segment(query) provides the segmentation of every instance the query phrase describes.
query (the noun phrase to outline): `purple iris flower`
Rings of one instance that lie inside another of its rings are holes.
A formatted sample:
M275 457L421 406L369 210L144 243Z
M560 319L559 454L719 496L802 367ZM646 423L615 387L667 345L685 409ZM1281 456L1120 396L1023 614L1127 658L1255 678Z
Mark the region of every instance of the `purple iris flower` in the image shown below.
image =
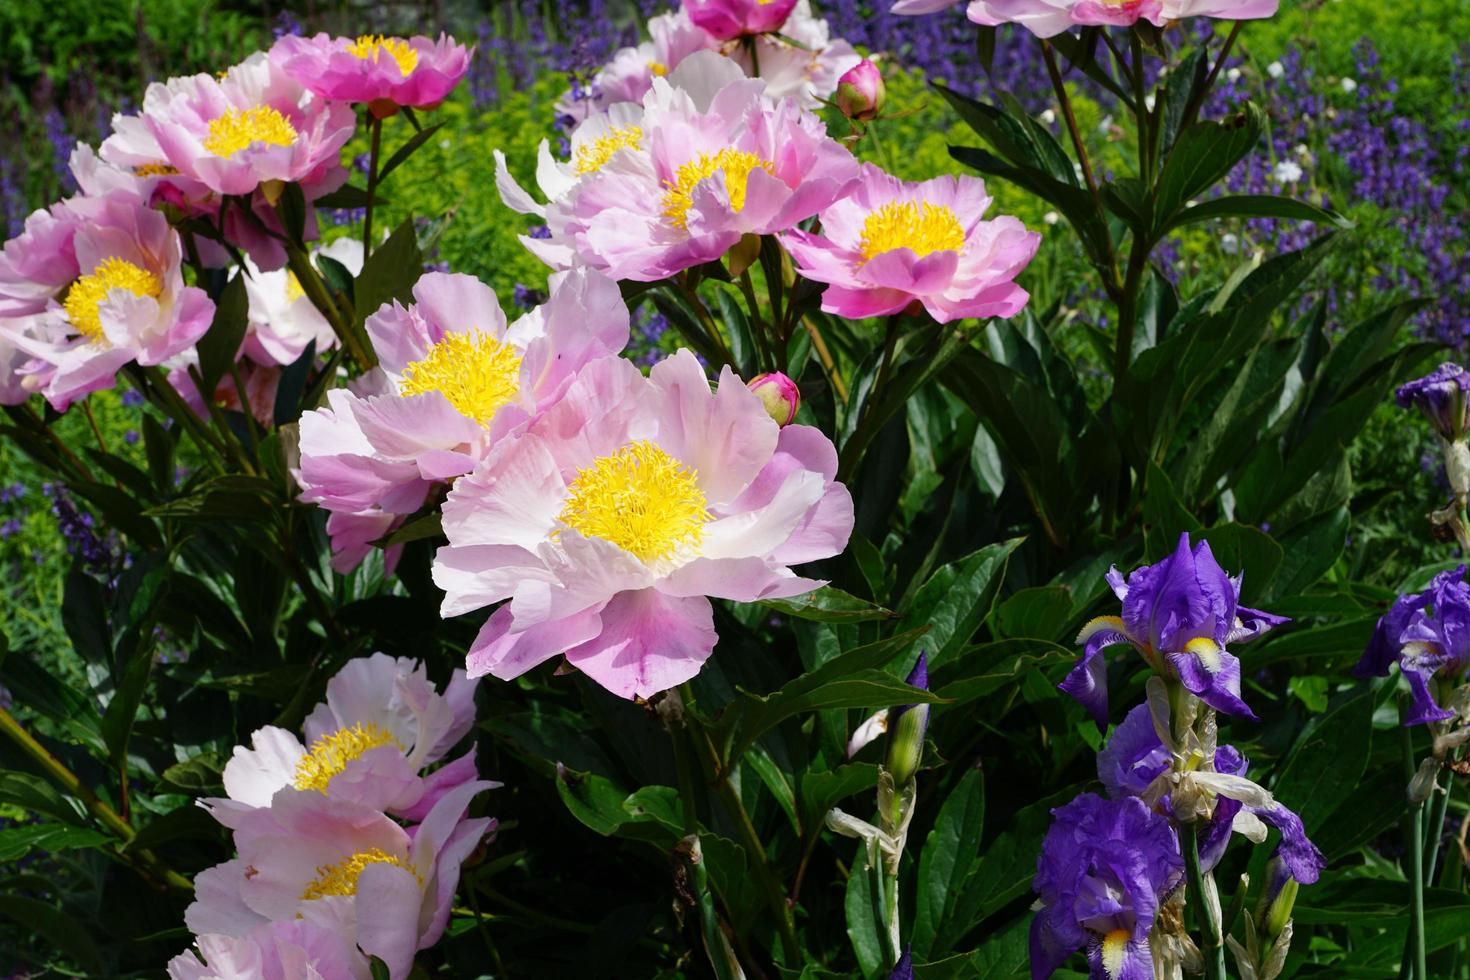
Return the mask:
M1326 860L1306 834L1299 816L1245 779L1249 761L1232 745L1220 745L1215 750L1213 772L1233 778L1218 790L1210 823L1200 833L1198 844L1202 867L1208 871L1221 860L1234 830L1252 826L1265 833L1261 823L1279 830L1282 838L1278 854L1295 879L1307 885L1316 882ZM1098 776L1112 798L1138 797L1152 800L1159 794L1149 792L1155 781L1172 767L1169 751L1160 739L1146 704L1133 708L1099 753L1097 762ZM1168 813L1169 797L1163 796L1158 805Z
M1229 577L1219 565L1205 541L1192 548L1187 533L1181 535L1176 552L1160 562L1134 570L1126 580L1114 567L1106 577L1122 604L1122 615L1096 617L1083 628L1076 641L1084 645L1083 657L1059 686L1089 710L1101 730L1107 727L1108 707L1105 647L1124 642L1137 648L1158 673L1176 676L1185 688L1216 710L1252 719L1256 716L1240 697L1240 662L1225 647L1230 643L1247 641L1289 620L1239 605L1241 576Z
M1033 885L1043 904L1031 923L1030 954L1033 980L1049 978L1076 950L1086 947L1094 980L1152 980L1154 975L1148 937L1160 906L1181 883L1184 864L1175 832L1168 819L1134 797L1110 800L1088 793L1053 811L1054 821L1044 840Z
M905 946L903 953L890 976L889 980L914 980L914 975L911 946Z
M1404 724L1415 725L1447 720L1455 715L1435 702L1430 681L1435 677L1462 679L1470 667L1470 587L1464 580L1466 569L1463 565L1435 576L1425 592L1401 595L1378 623L1368 645L1353 673L1359 677L1388 675L1391 664L1397 662L1411 689L1412 705Z
M1461 438L1470 426L1470 401L1466 401L1470 388L1470 372L1459 365L1447 362L1441 365L1431 374L1407 383L1396 391L1396 401L1402 407L1417 406L1441 436L1450 442Z

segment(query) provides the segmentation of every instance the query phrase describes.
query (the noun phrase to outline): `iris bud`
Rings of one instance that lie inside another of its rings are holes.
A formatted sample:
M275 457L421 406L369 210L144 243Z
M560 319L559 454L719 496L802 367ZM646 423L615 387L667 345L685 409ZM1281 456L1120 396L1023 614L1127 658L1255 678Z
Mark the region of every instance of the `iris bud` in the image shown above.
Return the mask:
M756 394L773 420L783 427L790 424L795 420L800 404L800 392L794 381L784 374L779 372L759 374L748 383L750 390Z
M845 116L853 120L866 122L875 119L881 112L886 100L886 86L879 69L870 59L864 59L840 77L835 96L836 103Z
M890 715L887 767L896 788L901 788L913 778L921 762L930 709L928 704L898 706ZM906 681L911 687L928 691L927 654L923 651Z
M1286 867L1278 854L1272 858L1267 867L1266 888L1262 894L1257 908L1257 920L1263 946L1268 946L1285 931L1290 923L1295 900L1299 890L1299 884Z

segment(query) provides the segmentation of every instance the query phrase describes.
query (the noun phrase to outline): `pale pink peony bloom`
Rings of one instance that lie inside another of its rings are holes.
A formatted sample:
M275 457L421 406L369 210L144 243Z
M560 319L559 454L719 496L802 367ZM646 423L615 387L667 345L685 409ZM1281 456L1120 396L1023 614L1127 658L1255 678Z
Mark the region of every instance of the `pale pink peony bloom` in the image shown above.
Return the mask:
M859 121L870 121L880 114L886 101L886 87L881 71L875 63L868 59L864 59L839 78L835 102L847 118Z
M572 98L570 93L558 103L557 114L579 120L623 102L640 104L651 89L654 78L667 76L689 56L699 51L718 48L721 42L691 21L683 8L650 18L647 27L650 40L636 46L619 49L611 59L593 78L582 97Z
M585 368L560 402L520 437L456 483L443 507L443 528L449 542L435 557L433 579L446 593L441 612L447 618L510 599L490 616L468 653L468 673L510 679L557 655L617 696L646 698L694 677L717 643L709 596L744 602L803 594L822 584L796 575L788 567L836 555L845 547L854 522L850 494L835 479L837 456L831 441L817 429L797 424L779 428L756 396L726 367L714 392L692 353L684 350L654 366L646 378L626 359L604 358Z
M531 421L559 398L580 369L594 359L616 355L629 340L629 313L616 284L592 270L576 270L552 279L549 302L509 325L491 289L471 276L430 273L414 287L415 304L406 308L396 303L367 318L366 327L382 365L356 393L339 389L328 392L328 407L302 416L301 459L298 475L303 500L332 511L333 566L343 571L356 566L387 531L425 505L433 489L468 472L506 435Z
M918 302L940 323L962 318L1009 317L1024 307L1029 294L1012 280L1034 257L1041 238L1009 215L983 221L983 215L992 202L980 178L945 176L918 183L906 183L871 165L864 165L862 181L852 194L820 213L821 233L792 230L781 237L801 276L828 284L821 308L842 317L860 318L898 313Z
M31 213L25 220L21 234L5 242L0 255L0 317L14 317L43 312L54 298L60 295L79 275L74 243L75 236L86 220L72 205L72 201L63 201Z
M25 370L32 360L31 356L17 345L15 339L31 333L36 316L22 317L0 317L0 405L18 405L23 403L45 383L45 376L38 376Z
M972 0L968 6L968 19L985 27L1015 22L1040 37L1052 37L1076 26L1129 26L1142 19L1158 26L1189 17L1206 16L1220 19L1241 20L1270 18L1277 12L1280 0ZM954 6L960 0L897 0L890 8L893 13L915 15L933 13Z
M242 937L209 934L196 937L194 947L173 958L167 966L168 980L371 980L369 960L339 932L301 920L271 922Z
M766 95L772 99L793 98L804 108L816 109L835 94L840 77L863 59L846 39L832 39L828 22L814 15L809 0L799 0L779 34L762 34L753 39L758 67L745 44L727 46L727 53L747 75L760 77L766 84Z
M301 84L287 76L262 52L229 69L222 80L206 73L149 86L143 116L168 165L220 195L248 195L270 182L298 183L309 201L342 185L347 177L339 153L354 131L356 118L349 104L322 100L309 94Z
M722 41L744 36L782 31L787 20L796 4L796 0L684 0L683 9L694 23Z
M180 240L163 215L144 206L134 195L118 192L102 198L73 198L66 206L81 220L68 249L75 264L63 263L65 272L75 272L63 302L51 297L43 314L31 319L29 332L9 334L13 343L36 361L26 370L47 375L40 390L57 410L64 410L74 399L115 384L117 372L126 364L157 365L189 349L210 326L215 306L203 290L183 285Z
M322 99L369 104L375 116L390 116L403 106L418 109L430 109L442 103L468 70L472 52L442 33L437 42L423 36L408 38L375 36L333 37L322 32L310 38L287 35L278 39L268 55L291 78Z
M858 164L848 150L827 136L821 120L789 99L774 102L763 95L764 82L744 77L737 65L711 51L690 56L667 80L658 79L645 103L643 126L649 161L617 154L594 175L580 182L564 200L546 210L553 243L574 249L577 260L622 280L655 281L692 266L719 258L746 234L765 235L788 229L842 197L857 180Z
M244 814L234 834L239 857L198 874L194 901L185 912L185 923L197 935L247 936L271 922L299 921L329 930L385 963L393 980L407 978L416 951L431 946L444 933L462 865L494 823L488 818L468 819L465 813L473 797L491 786L484 782L466 782L445 793L411 832L378 810L311 792L280 793L269 807Z
M300 358L309 344L315 342L315 353L321 354L336 346L337 337L327 320L306 295L294 273L286 269L262 271L247 257L245 286L248 299L248 327L242 350L244 356L261 365L290 365ZM312 252L313 259L323 256L339 263L354 277L360 274L363 262L363 246L357 238L345 237Z
M205 801L216 817L228 826L238 826L249 812L267 807L282 790L308 791L339 800L384 810L409 819L419 819L450 789L477 778L473 750L425 777L422 770L443 758L473 727L475 682L457 669L441 695L420 662L378 653L349 661L328 683L325 699L305 721L305 743L292 732L270 725L253 732L251 749L238 745L222 776L228 798Z

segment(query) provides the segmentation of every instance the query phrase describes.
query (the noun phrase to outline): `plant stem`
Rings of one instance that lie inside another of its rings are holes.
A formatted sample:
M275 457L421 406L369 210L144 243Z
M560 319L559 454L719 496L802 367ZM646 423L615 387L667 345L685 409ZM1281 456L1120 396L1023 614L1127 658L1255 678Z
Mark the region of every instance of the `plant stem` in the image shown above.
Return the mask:
M347 351L364 370L377 365L377 359L370 346L365 343L365 334L360 334L347 319L335 303L309 257L299 244L287 241L286 246L289 269L295 273L303 291L313 304L324 316Z
M128 850L127 845L137 836L132 826L88 787L66 766L42 745L5 709L0 708L0 730L46 772L48 776L68 793L80 801L103 826L123 841L123 847L117 852L124 861L137 866L151 877L159 878L167 887L190 893L194 889L191 882L162 863L153 852L147 849Z
M1054 48L1048 40L1042 39L1041 44L1051 83L1057 98L1087 186L1092 193L1100 214L1103 210L1100 192L1079 126L1056 59Z
M1443 827L1450 794L1454 786L1453 775L1448 775L1442 791L1436 778L1426 830L1428 838L1428 849L1424 866L1424 879L1427 887L1432 887L1436 877L1435 872L1443 835Z
M1405 833L1408 850L1411 908L1411 921L1404 963L1413 962L1413 971L1408 975L1417 980L1428 980L1424 924L1424 855L1423 841L1424 811L1423 802L1410 800L1405 817ZM1404 768L1407 781L1412 781L1416 771L1413 748L1412 729L1401 723L1400 728ZM1407 703L1400 703L1401 722L1407 711Z
M801 321L811 340L813 348L816 352L833 386L834 391L844 408L848 404L849 396L847 387L838 370L836 363L824 338L808 317L802 317Z
M1192 822L1181 825L1181 844L1187 864L1188 903L1196 909L1195 918L1201 933L1200 951L1204 961L1204 976L1209 980L1226 980L1225 951L1220 925L1205 898L1205 885L1199 857L1197 842L1197 825Z
M875 405L888 381L900 332L899 326L902 313L887 317L885 340L876 378L865 394L858 422L853 428L852 435L844 446L839 471L839 480L845 480L851 476L857 465L858 457L872 436L867 431L871 422Z
M381 138L382 120L374 115L371 127L370 155L363 230L363 243L364 261L371 255L373 216L378 175Z

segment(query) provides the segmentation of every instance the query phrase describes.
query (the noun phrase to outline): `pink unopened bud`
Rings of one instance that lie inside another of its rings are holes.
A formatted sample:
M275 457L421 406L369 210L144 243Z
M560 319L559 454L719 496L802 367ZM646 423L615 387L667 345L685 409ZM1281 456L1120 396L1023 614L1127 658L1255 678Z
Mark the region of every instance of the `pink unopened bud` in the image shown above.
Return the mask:
M864 59L840 77L836 92L835 101L846 117L859 121L871 121L879 115L886 100L886 87L879 68L870 60Z
M800 393L796 383L782 372L760 374L749 382L748 386L758 397L771 417L780 426L786 426L795 420L800 404Z

